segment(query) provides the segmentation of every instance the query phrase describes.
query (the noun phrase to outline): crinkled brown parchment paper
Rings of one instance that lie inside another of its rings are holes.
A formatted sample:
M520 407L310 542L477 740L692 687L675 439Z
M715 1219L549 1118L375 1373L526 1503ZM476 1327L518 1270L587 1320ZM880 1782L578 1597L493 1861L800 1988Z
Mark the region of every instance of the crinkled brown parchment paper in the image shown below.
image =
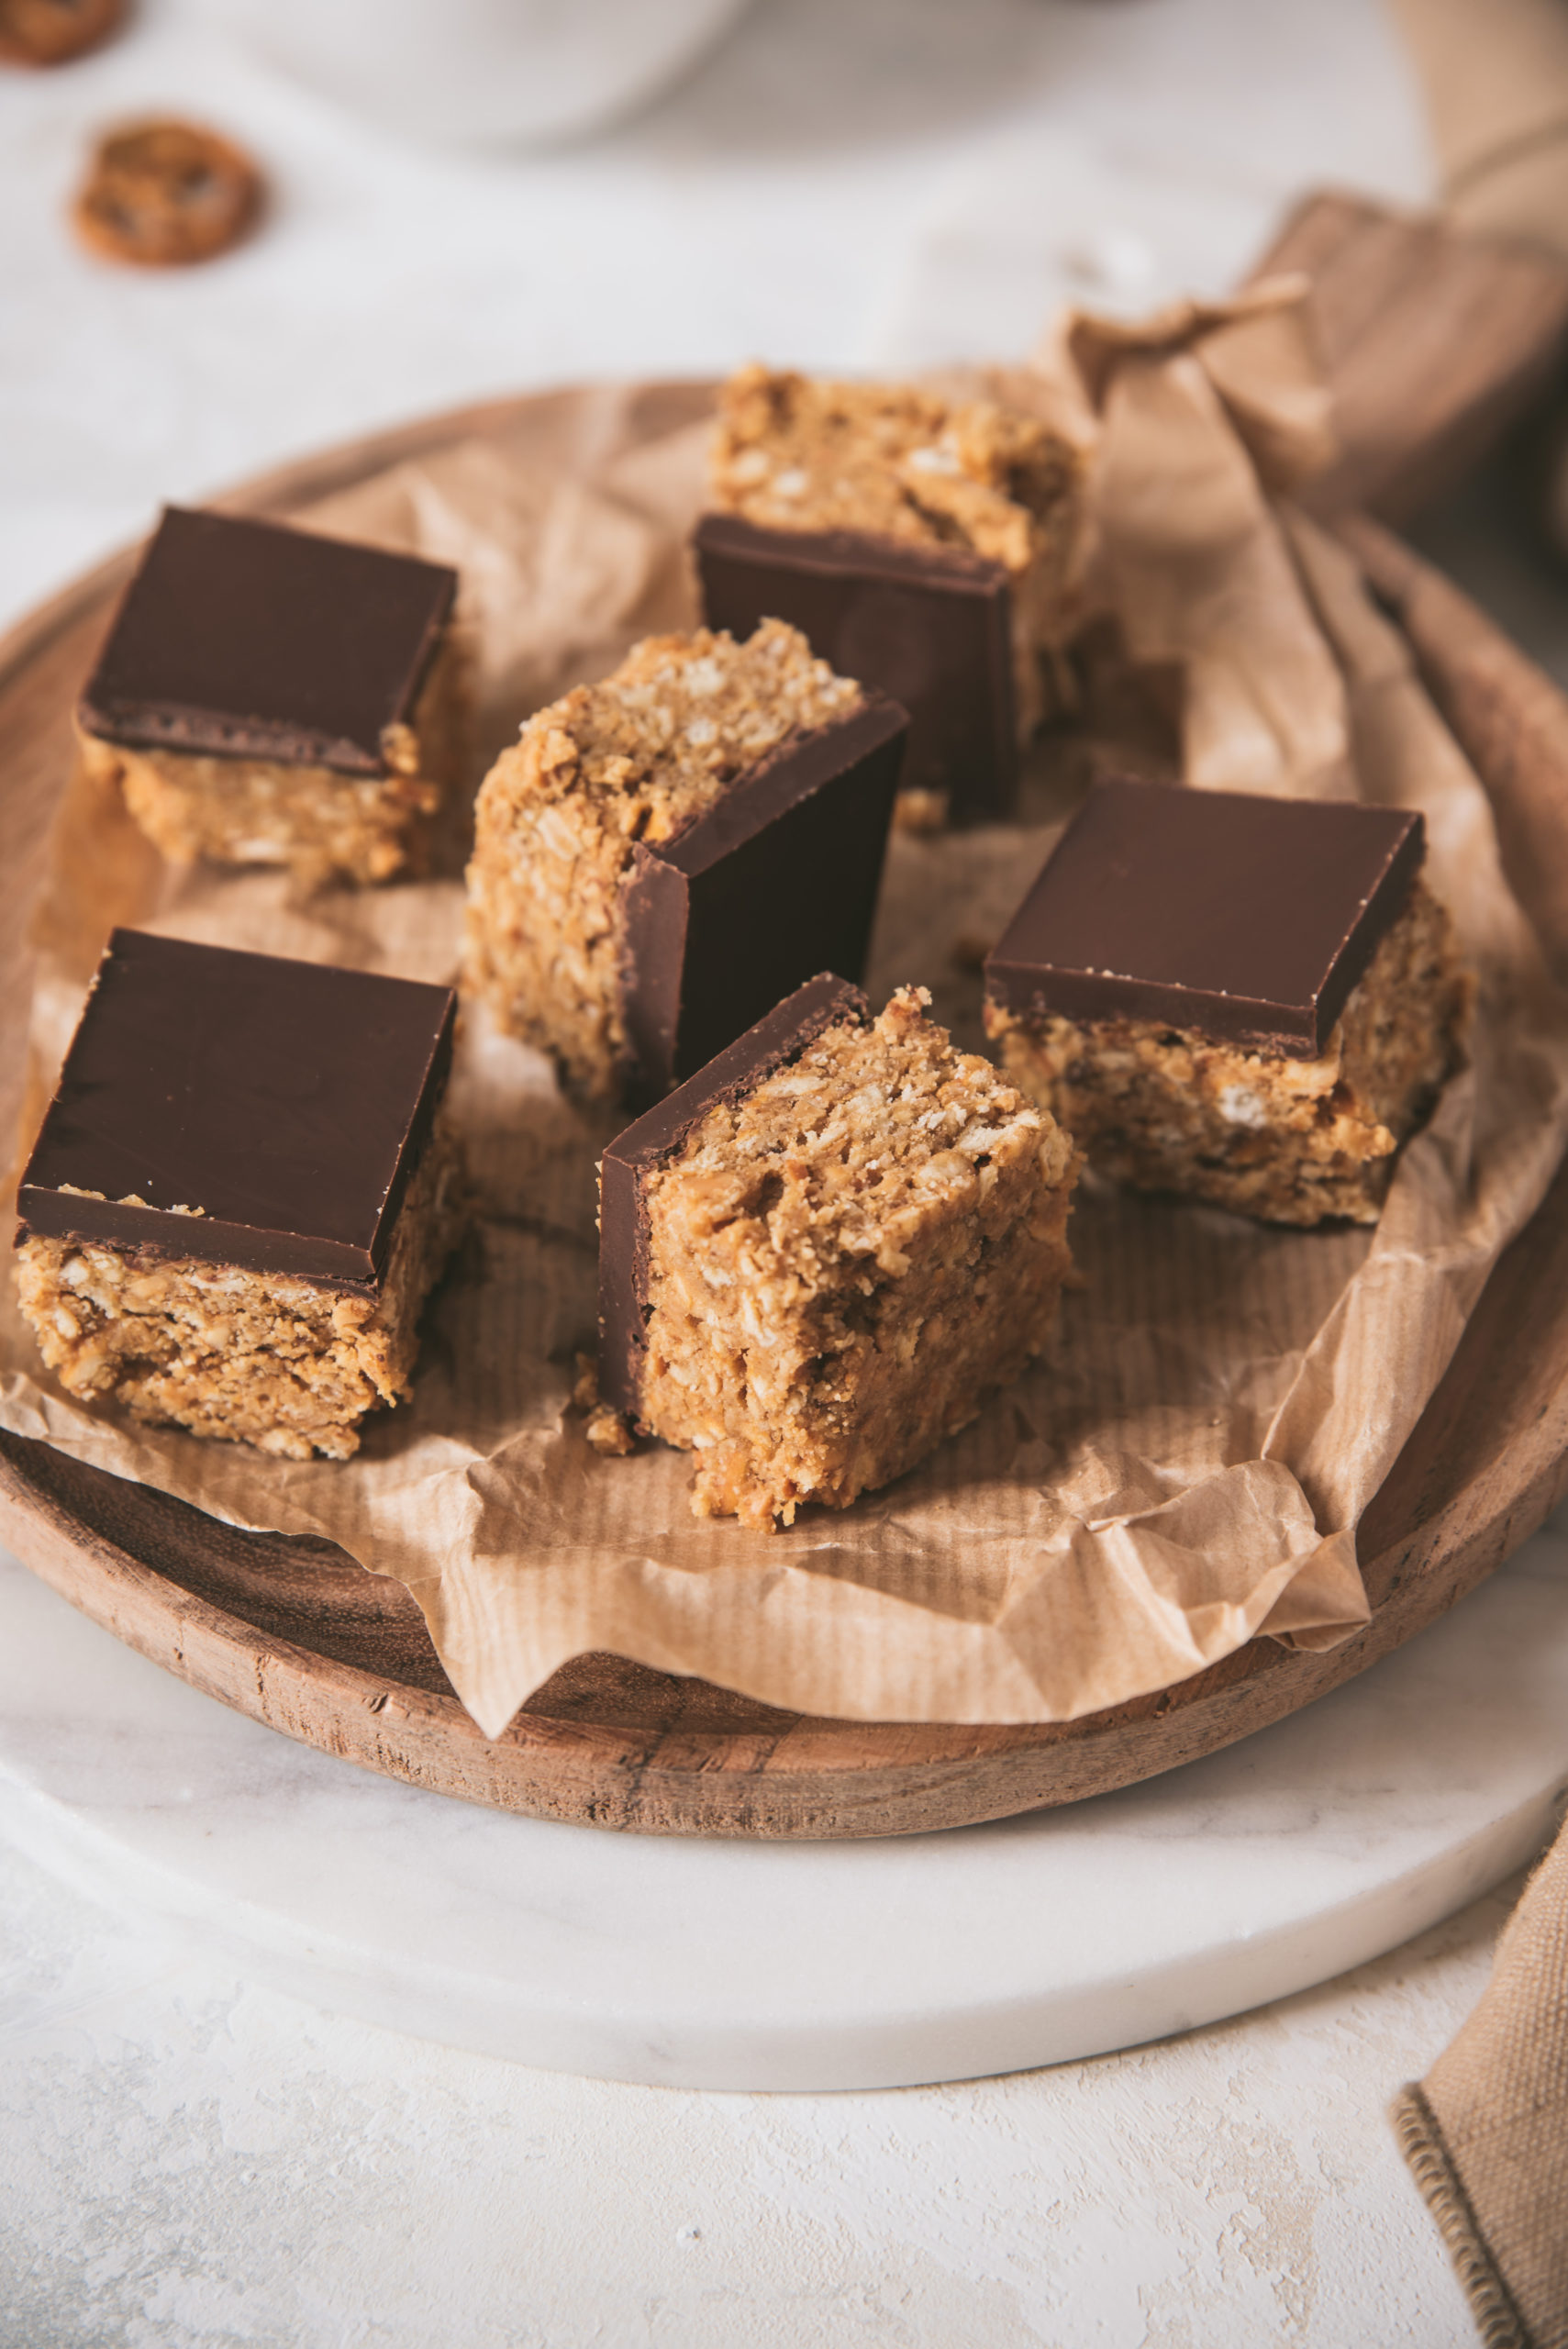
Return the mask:
M1471 1065L1404 1157L1377 1230L1293 1233L1085 1181L1072 1233L1083 1276L1037 1369L922 1469L843 1514L814 1509L772 1538L690 1517L685 1459L651 1445L625 1463L595 1457L567 1408L575 1352L593 1343L595 1279L594 1159L608 1130L561 1102L541 1062L471 1021L456 1082L485 1213L432 1309L414 1406L374 1422L354 1463L299 1465L81 1409L49 1382L10 1302L0 1320L0 1421L117 1474L148 1481L238 1525L326 1536L415 1593L455 1688L487 1733L573 1653L601 1648L806 1711L858 1718L1006 1722L1075 1717L1190 1675L1258 1631L1331 1645L1366 1619L1354 1529L1444 1368L1497 1252L1532 1213L1561 1156L1568 1117L1568 1021L1500 874L1485 798L1342 552L1280 500L1331 444L1289 288L1219 311L1180 310L1139 331L1073 321L1035 389L1074 405L1100 443L1099 532L1090 586L1148 674L1184 678L1181 748L1189 779L1209 786L1362 794L1427 810L1432 881L1455 912L1482 979ZM604 672L637 635L690 617L681 541L701 491L702 395L657 390L557 395L509 424L316 506L305 521L457 562L480 660L483 753L568 681ZM194 937L443 980L454 972L461 895L456 876L294 904L277 876L165 874L117 807L75 784L62 811L56 874L41 916L30 1051L45 1082L65 1047L102 935L115 918ZM1062 780L1113 752L1090 741L1044 760L1025 825L893 847L871 987L922 980L964 1041L980 1041L973 945L995 937L1043 857ZM14 1060L27 1046L19 1008L0 1041Z

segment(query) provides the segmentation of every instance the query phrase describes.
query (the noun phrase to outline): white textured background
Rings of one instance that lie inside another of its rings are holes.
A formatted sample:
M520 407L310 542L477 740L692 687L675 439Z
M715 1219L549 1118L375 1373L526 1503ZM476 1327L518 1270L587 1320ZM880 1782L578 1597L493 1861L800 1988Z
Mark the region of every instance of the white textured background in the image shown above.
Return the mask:
M689 84L639 121L565 153L523 160L425 154L354 124L228 48L190 0L148 0L132 38L56 76L0 75L0 618L15 615L148 520L161 497L196 495L282 457L435 406L595 373L717 371L751 353L849 367L1022 349L1062 297L1137 309L1180 289L1222 290L1301 185L1325 178L1419 199L1429 173L1412 91L1373 0L765 0ZM6 2349L205 2349L237 2343L287 2349L813 2349L859 2342L950 2349L1006 2345L1460 2349L1469 2321L1382 2117L1388 2095L1437 2053L1477 1997L1507 1890L1379 1965L1261 2014L1150 2050L970 2087L826 2098L727 2098L573 2081L377 2034L206 1974L0 1854L0 2341ZM92 126L149 106L199 113L249 140L275 174L279 198L266 235L232 260L184 276L118 274L73 250L60 215Z
M1251 2017L1129 2054L974 2085L840 2096L720 2096L571 2080L338 2022L159 1954L0 1852L0 2338L11 2349L214 2349L221 2343L296 2349L1461 2349L1473 2338L1461 2297L1383 2118L1389 2096L1438 2053L1477 1998L1514 1885L1386 1959Z
M553 156L507 160L422 152L351 121L240 54L207 27L200 0L142 0L135 35L53 76L0 73L0 619L146 522L161 497L200 494L280 457L444 404L600 373L721 372L749 354L848 366L1025 349L1063 295L1138 306L1189 286L1223 290L1302 185L1323 177L1419 197L1429 171L1412 92L1373 0L763 0L684 88L620 131ZM273 171L278 196L268 233L235 256L191 273L121 272L75 252L61 216L91 128L110 116L184 109L241 137Z

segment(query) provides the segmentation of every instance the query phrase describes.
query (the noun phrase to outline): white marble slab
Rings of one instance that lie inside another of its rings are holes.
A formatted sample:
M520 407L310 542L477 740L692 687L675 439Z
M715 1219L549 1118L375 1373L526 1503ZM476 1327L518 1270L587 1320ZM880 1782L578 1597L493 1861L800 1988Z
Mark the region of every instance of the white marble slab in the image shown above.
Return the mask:
M1240 1746L1139 1787L1058 1812L948 1834L855 1844L769 1845L629 1837L495 1814L363 1774L228 1712L120 1646L8 1560L0 1570L0 1831L79 1887L272 1987L391 2028L553 2069L638 2082L729 2088L843 2089L967 2078L1133 2045L1328 1979L1457 1910L1542 1845L1568 1791L1568 1515L1443 1622L1341 1692Z

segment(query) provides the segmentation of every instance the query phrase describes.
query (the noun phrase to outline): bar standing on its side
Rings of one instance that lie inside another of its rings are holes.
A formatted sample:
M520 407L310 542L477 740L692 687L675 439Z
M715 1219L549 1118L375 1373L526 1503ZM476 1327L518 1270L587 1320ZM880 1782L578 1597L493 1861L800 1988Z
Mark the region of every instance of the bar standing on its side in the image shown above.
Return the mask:
M840 1508L914 1466L1026 1367L1047 1336L1071 1259L1064 1234L1077 1163L1069 1138L976 1055L960 1053L927 1015L924 990L904 989L873 1019L857 988L820 974L607 1148L601 1165L601 1396L639 1429L697 1455L692 1508L768 1531L810 1500Z
M469 869L465 986L485 1000L499 1027L550 1054L571 1092L639 1108L659 1099L825 964L860 976L867 952L907 723L904 710L816 660L799 633L771 621L743 643L706 631L645 640L612 675L539 711L494 766L478 796L475 850Z

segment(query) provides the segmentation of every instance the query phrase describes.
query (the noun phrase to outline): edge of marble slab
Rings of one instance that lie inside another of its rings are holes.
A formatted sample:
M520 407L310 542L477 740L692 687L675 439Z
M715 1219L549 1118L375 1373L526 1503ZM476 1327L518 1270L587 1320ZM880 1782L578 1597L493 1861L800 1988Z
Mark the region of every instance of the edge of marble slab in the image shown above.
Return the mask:
M1274 1926L1217 1960L1211 1951L1086 1987L1081 1983L954 2013L910 2013L803 2027L793 2021L651 2032L645 2022L519 1997L517 1985L413 1962L367 1963L365 1950L319 1934L304 1950L261 1909L245 1907L240 1925L183 1876L126 1854L46 1797L4 1775L0 1781L0 1832L40 1867L101 1905L114 1905L116 1892L142 1921L224 1970L361 2022L549 2071L668 2088L812 2093L929 2086L1104 2055L1224 2021L1330 1980L1451 1917L1543 1851L1563 1812L1563 1789L1548 1790L1443 1854L1310 1920ZM163 1898L148 1906L148 1876Z
M824 2090L910 2086L1040 2066L1137 2044L1218 2021L1315 1985L1396 1945L1463 1906L1528 1860L1551 1834L1568 1777L1568 1737L1561 1757L1529 1757L1525 1776L1539 1781L1520 1795L1518 1763L1511 1765L1516 1799L1498 1816L1379 1882L1238 1937L1224 1950L1184 1948L1139 1972L1098 1960L1073 1979L991 1998L910 2000L884 2012L851 2011L852 1989L835 2016L828 2001L726 2018L648 1999L638 2014L624 1995L570 1999L547 1984L437 1961L407 1949L391 1955L334 1926L276 1911L125 1841L0 1764L0 1828L33 1859L97 1901L120 1908L230 1971L359 2020L543 2068L647 2084L737 2090ZM99 1664L140 1681L153 1667L49 1594L68 1633L102 1648ZM1513 1593L1505 1575L1467 1603L1481 1617L1522 1601L1517 1584L1568 1580L1526 1547ZM1106 1799L1108 1821L1131 1800L1179 1802L1184 1772ZM401 1802L413 1791L353 1772L341 1785L350 1800ZM278 1735L217 1707L214 1727L250 1739ZM517 1820L524 1831L606 1843L603 1832ZM1323 1701L1333 1710L1373 1696L1377 1673ZM1462 1609L1421 1641L1450 1649L1463 1631ZM328 1772L331 1759L283 1741L287 1763ZM207 1706L179 1682L168 1683L173 1702ZM1197 1791L1224 1755L1193 1766Z
M536 1999L523 2008L515 1985L404 1961L383 1967L359 1948L320 1936L302 1951L262 1910L250 1909L242 1929L171 1870L158 1869L165 1899L149 1908L146 1861L127 1862L108 1836L83 1828L60 1806L9 1779L0 1782L0 1817L6 1840L43 1868L102 1907L119 1890L142 1921L224 1971L361 2022L532 2067L638 2085L734 2092L848 2092L937 2084L1029 2070L1131 2048L1226 2020L1323 1983L1401 1944L1463 1908L1530 1860L1549 1842L1563 1809L1561 1791L1549 1791L1439 1858L1302 1924L1298 1920L1251 1938L1218 1963L1209 1951L1160 1966L1140 1979L1125 1976L951 2013L917 2012L802 2027L795 2021L651 2032L644 2023Z

